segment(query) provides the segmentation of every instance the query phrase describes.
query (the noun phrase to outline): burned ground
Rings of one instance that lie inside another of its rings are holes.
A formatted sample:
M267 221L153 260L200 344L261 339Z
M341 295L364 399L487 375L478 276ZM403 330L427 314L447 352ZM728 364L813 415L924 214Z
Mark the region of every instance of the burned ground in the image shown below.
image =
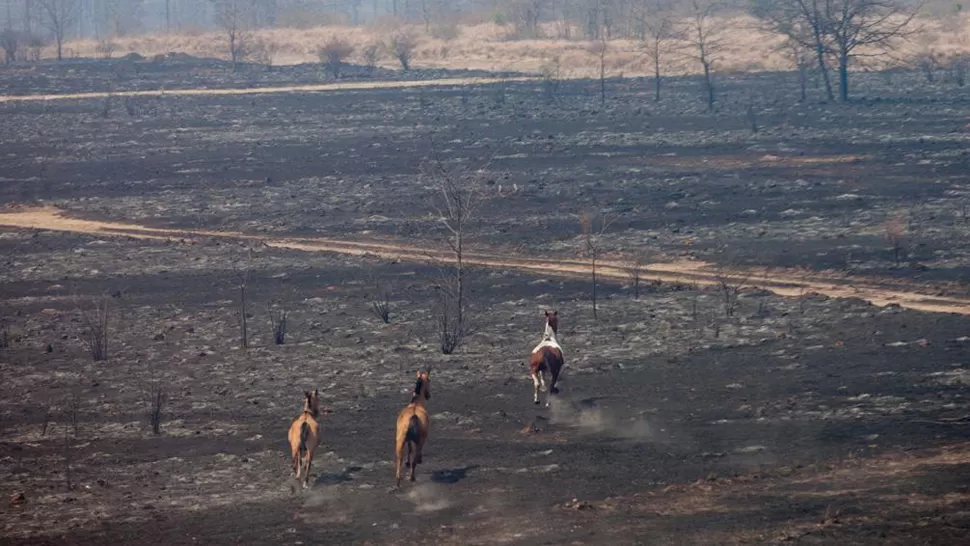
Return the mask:
M1 350L0 455L4 495L16 495L0 516L7 542L16 544L341 542L534 543L952 543L968 530L967 318L810 294L790 299L754 289L741 292L738 311L728 318L719 288L663 282L635 301L629 283L604 282L598 321L591 317L588 279L494 267L474 269L470 286L474 332L458 355L441 356L433 325L435 267L426 263L276 248L232 236L198 235L197 230L270 236L370 240L413 246L433 244L436 234L421 164L434 155L474 167L488 164L490 193L472 242L483 253L577 259L579 213L603 213L616 219L606 237L611 260L646 252L652 261L699 258L731 267L760 266L766 276L815 270L847 282L890 282L930 294L963 294L970 249L965 90L923 85L916 74L860 75L862 99L848 105L795 103L792 77L779 75L722 78L720 111L704 113L695 80L673 80L658 106L644 81L611 82L605 106L592 82L565 82L552 94L540 82L445 88L9 102L0 105L4 166L0 191L9 211L54 204L67 216L185 231L156 239L5 228L0 241L4 314L10 347ZM393 416L406 401L415 369L432 365L431 434L417 483L392 490ZM297 491L288 476L285 430L308 387L320 388L327 414L310 492ZM533 407L524 359L541 332L541 309L559 309L567 367L561 395L549 409ZM82 314L103 293L109 302L109 360L93 363L80 338L87 329ZM250 348L238 349L238 280L232 269L248 269ZM167 392L160 436L149 431L149 393L154 386ZM285 345L273 345L269 309L288 309L290 329ZM368 309L382 285L391 291L392 324L382 324ZM886 230L902 218L901 264L895 263ZM179 88L178 73L169 73L153 87ZM758 132L752 132L747 105L756 105Z

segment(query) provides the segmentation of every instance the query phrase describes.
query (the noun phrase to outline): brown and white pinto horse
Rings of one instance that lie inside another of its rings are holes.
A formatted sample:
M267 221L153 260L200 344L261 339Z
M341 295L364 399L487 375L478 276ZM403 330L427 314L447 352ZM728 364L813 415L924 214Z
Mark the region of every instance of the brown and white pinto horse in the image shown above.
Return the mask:
M289 430L288 437L291 449L293 471L296 478L300 478L302 469L303 477L303 488L308 488L310 466L316 449L320 442L320 431L317 419L319 415L319 394L317 389L312 392L305 392L305 402L302 414L293 421Z
M399 488L402 477L401 465L404 458L404 449L407 448L407 458L403 462L410 470L409 481L415 481L415 474L416 466L423 462L423 448L429 432L430 419L424 405L425 401L430 399L430 371L423 373L418 370L416 383L410 403L398 413L396 429L395 456L396 484Z
M539 395L540 389L545 390L545 374L548 373L552 376L546 400L546 406L549 407L549 395L560 393L557 386L564 363L562 349L556 338L558 331L558 311L544 311L546 322L542 341L533 349L529 362L530 374L534 384L534 404L540 404Z

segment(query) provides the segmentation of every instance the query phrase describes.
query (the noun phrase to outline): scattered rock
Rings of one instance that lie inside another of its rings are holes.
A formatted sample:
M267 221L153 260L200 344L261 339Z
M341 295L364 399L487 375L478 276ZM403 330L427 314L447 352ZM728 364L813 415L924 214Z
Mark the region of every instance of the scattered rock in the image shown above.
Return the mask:
M24 493L19 491L15 491L10 498L10 505L14 506L21 505L26 503L26 498Z

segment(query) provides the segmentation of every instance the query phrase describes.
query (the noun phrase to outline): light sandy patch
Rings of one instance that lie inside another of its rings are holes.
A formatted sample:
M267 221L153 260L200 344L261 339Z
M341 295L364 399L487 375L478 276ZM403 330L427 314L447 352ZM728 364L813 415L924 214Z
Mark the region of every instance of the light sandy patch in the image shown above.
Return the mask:
M916 310L970 315L970 299L964 297L935 295L919 292L905 282L872 279L827 277L822 274L759 270L752 268L716 268L714 264L701 261L682 261L651 264L643 268L643 277L668 282L701 285L719 285L722 281L746 283L747 287L763 289L782 296L799 297L812 292L838 298L858 298L879 306L894 304ZM108 222L68 218L61 210L50 207L16 209L0 214L0 226L102 235L124 236L139 239L169 240L174 238L213 237L246 240L271 247L310 252L325 252L411 261L446 261L451 259L448 253L394 242L354 241L323 238L286 238L250 235L237 232L187 229L162 229L117 222ZM516 258L481 252L467 254L467 263L484 267L540 273L545 275L586 278L590 273L589 263L576 260L569 260ZM597 272L601 277L616 280L627 280L629 276L625 262L604 260L598 264ZM923 290L939 292L931 286L920 286Z

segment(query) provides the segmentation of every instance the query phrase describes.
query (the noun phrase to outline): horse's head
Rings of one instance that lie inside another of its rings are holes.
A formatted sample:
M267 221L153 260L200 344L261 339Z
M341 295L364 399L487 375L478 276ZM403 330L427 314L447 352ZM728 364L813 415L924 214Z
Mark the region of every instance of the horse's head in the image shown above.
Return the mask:
M310 412L314 417L318 416L319 412L319 393L316 388L312 393L308 391L305 391L305 402L304 411Z
M430 381L429 377L430 371L426 372L417 371L417 378L412 399L413 400L419 400L422 396L426 400L430 400Z
M556 310L551 312L546 310L544 313L546 320L546 326L545 335L548 335L550 330L554 336L558 334L558 311Z

